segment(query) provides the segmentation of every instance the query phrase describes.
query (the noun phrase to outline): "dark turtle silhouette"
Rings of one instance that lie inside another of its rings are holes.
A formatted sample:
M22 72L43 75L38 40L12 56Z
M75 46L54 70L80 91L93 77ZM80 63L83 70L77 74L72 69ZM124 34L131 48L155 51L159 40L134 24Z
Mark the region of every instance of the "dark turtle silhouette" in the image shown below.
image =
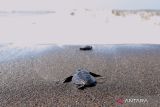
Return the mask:
M80 51L81 50L85 51L92 50L92 46L86 45L88 46L80 47Z
M73 12L71 12L70 15L74 16L76 14Z
M72 82L73 84L77 86L78 89L84 89L86 87L91 87L96 85L96 79L93 77L100 77L100 75L90 72L88 70L81 68L83 69L80 69L76 70L76 71L73 75L66 78L64 82L64 83L69 82L73 81Z

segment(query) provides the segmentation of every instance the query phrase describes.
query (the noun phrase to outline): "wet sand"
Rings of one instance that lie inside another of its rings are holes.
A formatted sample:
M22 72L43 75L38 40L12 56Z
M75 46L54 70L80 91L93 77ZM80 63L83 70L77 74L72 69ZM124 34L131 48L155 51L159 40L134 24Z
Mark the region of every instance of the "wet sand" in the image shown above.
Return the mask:
M94 45L92 51L80 51L79 48L81 46L68 46L46 45L41 50L40 46L32 48L19 48L15 47L5 48L5 46L0 46L0 107L159 107L160 105L160 45L136 45ZM102 75L103 76L97 79L97 84L95 87L87 88L83 90L79 90L74 87L71 83L64 84L63 81L66 77L70 76L78 68L85 68L92 72ZM123 100L131 98L138 99L147 99L148 102L142 103L129 103L120 104L115 101L120 98L124 99Z

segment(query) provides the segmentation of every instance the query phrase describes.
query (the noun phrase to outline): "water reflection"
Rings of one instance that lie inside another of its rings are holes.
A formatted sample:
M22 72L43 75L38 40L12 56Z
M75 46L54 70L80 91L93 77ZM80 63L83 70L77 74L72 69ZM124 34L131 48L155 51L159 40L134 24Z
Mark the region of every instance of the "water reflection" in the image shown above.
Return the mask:
M19 58L33 57L39 54L41 54L46 51L50 49L51 49L52 46L50 45L39 45L33 44L29 45L11 44L7 44L3 45L0 45L0 62L2 62L12 60Z

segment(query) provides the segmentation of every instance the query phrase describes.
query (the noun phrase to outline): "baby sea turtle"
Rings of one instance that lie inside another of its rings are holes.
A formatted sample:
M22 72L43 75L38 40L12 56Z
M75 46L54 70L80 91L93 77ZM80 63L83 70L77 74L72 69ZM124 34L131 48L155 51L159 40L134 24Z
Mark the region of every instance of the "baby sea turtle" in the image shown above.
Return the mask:
M83 69L80 69L76 70L76 71L73 75L66 78L64 82L64 83L69 82L73 81L71 82L75 85L77 85L75 86L79 89L84 89L86 87L91 87L96 85L96 79L93 77L100 77L100 75L90 72L88 70L81 68Z
M81 50L85 51L92 50L92 46L86 45L88 46L80 47L80 51Z

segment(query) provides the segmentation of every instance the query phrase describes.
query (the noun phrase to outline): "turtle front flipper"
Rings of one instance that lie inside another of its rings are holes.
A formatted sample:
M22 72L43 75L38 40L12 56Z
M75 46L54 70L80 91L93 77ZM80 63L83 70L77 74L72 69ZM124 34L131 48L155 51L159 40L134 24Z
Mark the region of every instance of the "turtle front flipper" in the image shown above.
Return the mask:
M94 77L100 77L102 76L91 72L89 72L91 76L92 75Z
M63 83L70 82L71 82L73 76L70 76L66 78Z

